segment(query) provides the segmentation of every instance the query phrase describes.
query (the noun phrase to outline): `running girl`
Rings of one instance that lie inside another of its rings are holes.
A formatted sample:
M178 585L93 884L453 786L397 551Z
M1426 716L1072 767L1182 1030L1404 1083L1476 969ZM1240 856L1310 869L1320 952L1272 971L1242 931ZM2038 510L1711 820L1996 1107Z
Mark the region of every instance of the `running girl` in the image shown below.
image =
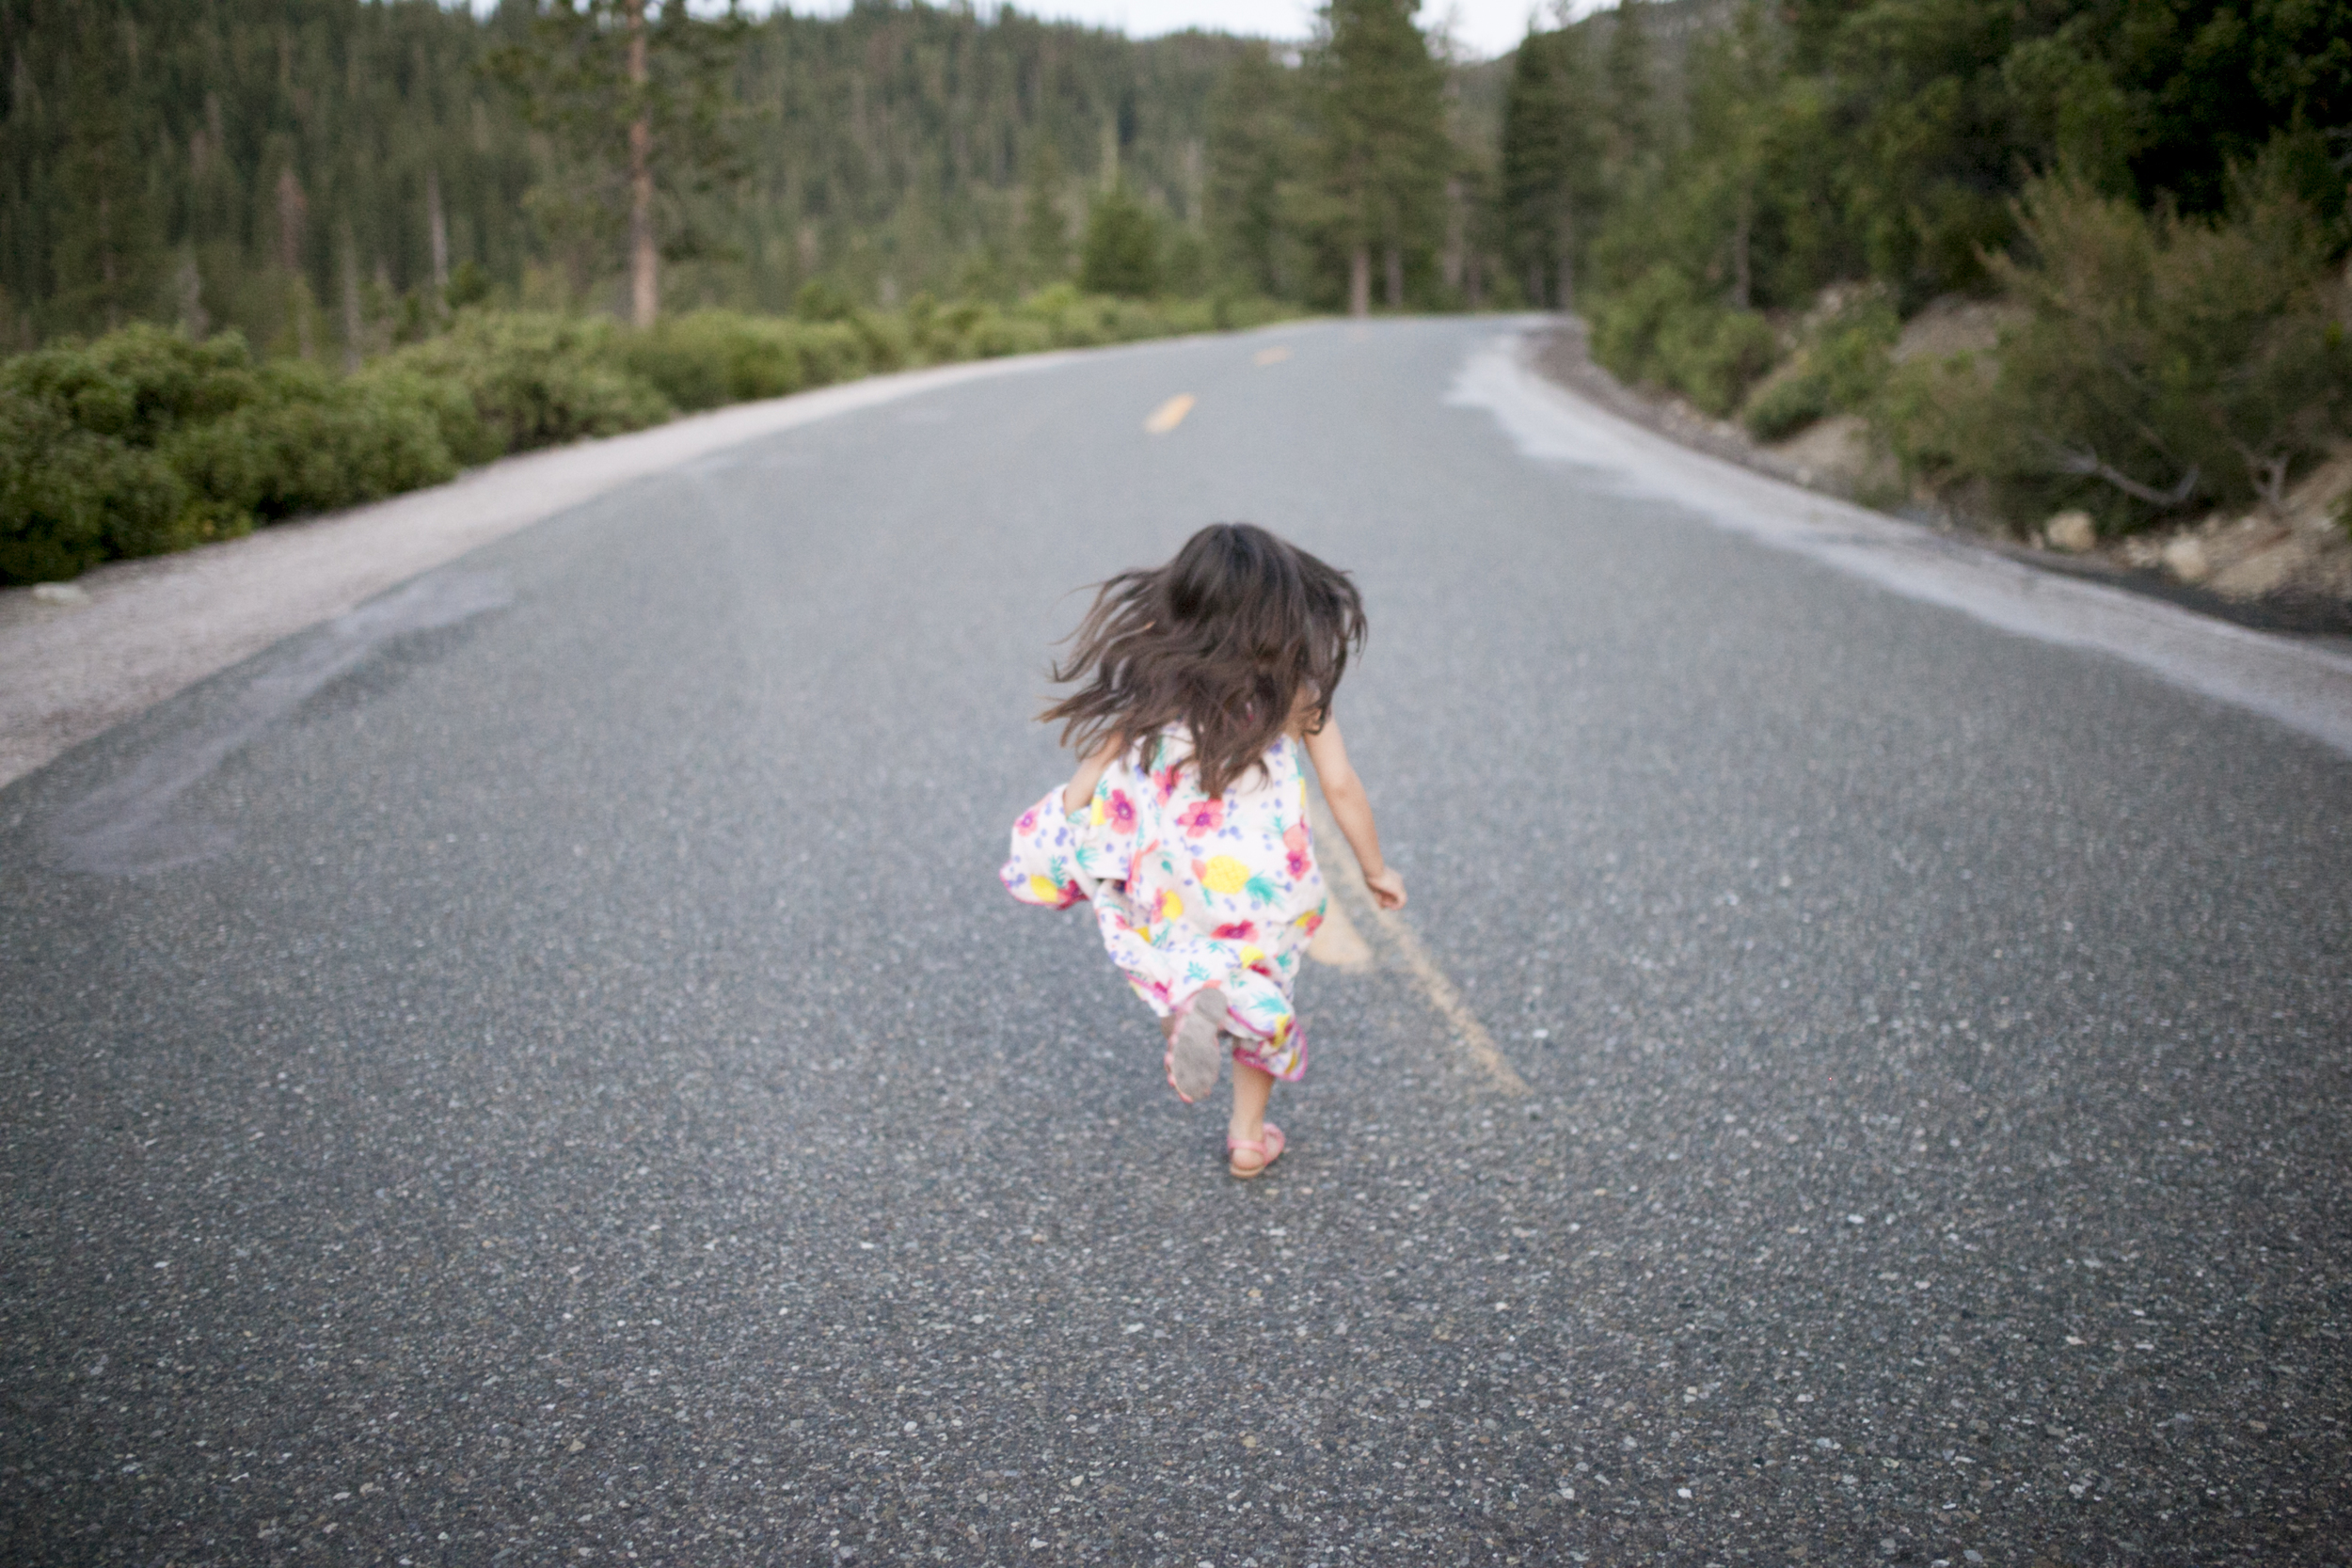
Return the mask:
M1302 1078L1307 1048L1291 999L1301 955L1323 920L1327 895L1309 831L1302 749L1380 907L1405 905L1404 880L1384 863L1367 795L1350 765L1330 705L1348 660L1367 629L1359 595L1345 575L1252 524L1217 524L1198 531L1166 566L1122 573L1103 584L1053 679L1082 684L1041 715L1084 759L1071 781L1018 819L1002 879L1017 899L1059 909L1090 898L1109 957L1162 1022L1168 1083L1187 1104L1210 1092L1227 1047L1235 1062L1228 1166L1234 1177L1257 1177L1286 1147L1281 1130L1263 1119L1274 1082Z

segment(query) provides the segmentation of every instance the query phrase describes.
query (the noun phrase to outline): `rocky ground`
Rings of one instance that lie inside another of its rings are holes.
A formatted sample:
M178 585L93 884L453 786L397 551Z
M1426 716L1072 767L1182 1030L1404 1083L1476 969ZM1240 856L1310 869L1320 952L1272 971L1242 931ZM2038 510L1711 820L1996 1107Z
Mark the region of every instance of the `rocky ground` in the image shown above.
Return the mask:
M2344 522L2352 501L2352 450L2340 451L2296 485L2279 515L2219 513L2196 522L2120 539L2099 539L2085 514L2060 512L2021 539L2000 524L1961 515L1924 498L1910 498L1890 461L1871 445L1864 420L1853 415L1834 415L1776 444L1758 443L1738 422L1713 419L1678 396L1626 387L1589 358L1583 325L1570 320L1545 341L1536 360L1548 374L1621 415L1687 445L1832 495L1883 506L1917 519L1979 533L1988 546L2053 570L2105 580L2260 629L2352 637L2352 532ZM1897 359L1993 347L2001 320L1998 306L1955 299L1938 302L1908 324L1895 353Z

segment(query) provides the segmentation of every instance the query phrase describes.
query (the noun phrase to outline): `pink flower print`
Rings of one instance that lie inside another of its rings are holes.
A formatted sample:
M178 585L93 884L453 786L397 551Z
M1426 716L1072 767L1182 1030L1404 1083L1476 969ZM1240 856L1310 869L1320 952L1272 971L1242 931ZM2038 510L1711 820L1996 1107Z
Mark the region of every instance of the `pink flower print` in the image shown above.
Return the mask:
M1289 875L1295 879L1302 878L1307 874L1311 863L1309 854L1310 840L1308 826L1303 819L1283 832L1282 842L1286 849Z
M1016 825L1016 832L1022 836L1026 836L1035 831L1038 819L1038 814L1034 808L1021 816Z
M1152 775L1157 792L1159 802L1164 805L1171 800L1179 784L1182 769L1181 765L1172 765Z
M1114 788L1109 795L1106 816L1108 824L1114 832L1122 834L1132 832L1136 825L1137 816L1134 803L1123 790Z
M1257 929L1255 923L1250 921L1241 921L1217 925L1212 935L1216 939L1250 942L1256 941Z
M1216 830L1223 823L1223 800L1203 799L1187 806L1178 813L1177 822L1188 836L1199 837Z

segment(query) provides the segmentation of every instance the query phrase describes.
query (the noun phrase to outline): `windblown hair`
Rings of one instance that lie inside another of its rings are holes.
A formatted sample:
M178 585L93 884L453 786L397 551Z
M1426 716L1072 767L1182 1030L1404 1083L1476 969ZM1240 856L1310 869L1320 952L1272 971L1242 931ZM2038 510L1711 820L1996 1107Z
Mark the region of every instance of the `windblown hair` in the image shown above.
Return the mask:
M1124 572L1098 585L1095 602L1070 639L1071 654L1052 669L1054 681L1085 683L1040 717L1062 724L1062 741L1085 756L1110 739L1125 753L1171 724L1189 729L1200 788L1217 797L1254 768L1296 716L1308 734L1321 730L1352 651L1360 647L1367 629L1360 596L1346 575L1253 524L1221 523L1200 530L1164 567Z

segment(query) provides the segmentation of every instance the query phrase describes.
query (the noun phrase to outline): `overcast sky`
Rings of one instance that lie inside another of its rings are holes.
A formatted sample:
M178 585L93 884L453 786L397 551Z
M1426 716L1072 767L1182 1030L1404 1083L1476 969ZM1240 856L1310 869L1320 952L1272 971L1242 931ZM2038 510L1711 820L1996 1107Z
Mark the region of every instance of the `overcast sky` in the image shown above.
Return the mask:
M1024 13L1123 30L1135 37L1149 37L1191 27L1290 39L1305 38L1317 7L1313 0L1016 0ZM1423 0L1420 21L1425 29L1444 24L1466 54L1487 58L1515 47L1525 33L1531 11L1540 10L1549 24L1555 0ZM789 0L788 8L799 14L836 14L848 8L848 0ZM993 0L985 0L977 7L984 14L993 10ZM1590 0L1576 7L1579 11L1592 8Z

